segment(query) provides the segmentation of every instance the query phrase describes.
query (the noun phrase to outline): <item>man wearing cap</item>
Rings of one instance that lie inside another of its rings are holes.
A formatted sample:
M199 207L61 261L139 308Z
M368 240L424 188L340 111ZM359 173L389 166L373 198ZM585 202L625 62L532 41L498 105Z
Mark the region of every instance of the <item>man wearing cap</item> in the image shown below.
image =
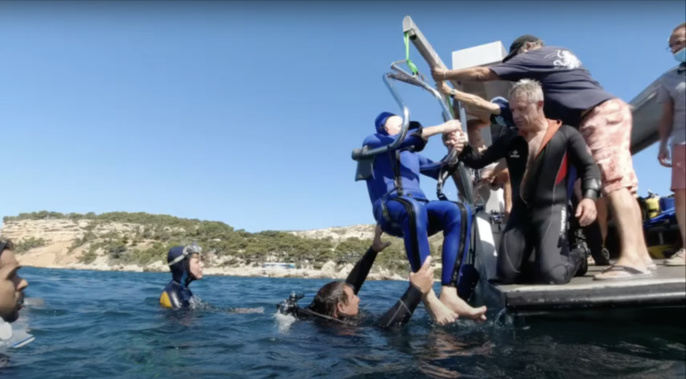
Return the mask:
M607 92L594 80L578 58L569 50L561 47L545 46L539 38L525 34L514 41L502 63L491 67L479 67L457 70L432 69L434 80L478 81L534 79L541 82L545 97L544 112L548 117L579 128L602 174L602 192L615 213L621 246L620 258L616 264L595 277L596 280L625 279L642 276L655 267L648 253L644 238L640 208L635 198L638 182L632 164L630 145L632 114L629 105Z
M469 211L464 204L458 204L448 201L429 201L421 189L419 183L420 173L437 179L442 167L440 163L435 163L417 153L425 147L428 138L433 135L449 133L461 129L460 121L452 120L439 125L423 128L418 122L410 121L410 130L396 149L374 156L372 174L366 181L375 219L387 234L403 238L407 255L413 272L417 272L430 254L428 236L443 230L444 235L441 282L443 286L439 300L432 291L423 297L427 309L437 323L444 324L452 322L460 315L477 320L484 320L486 307L473 308L457 295L457 282L461 268L458 256L468 249L469 236L462 236L463 232L462 223L466 223ZM376 133L367 137L362 144L371 149L389 145L399 138L403 122L403 118L388 112L382 112L375 120Z
M203 273L203 264L201 258L202 248L194 243L188 246L177 246L173 247L169 250L167 260L172 275L172 279L165 288L160 297L160 304L165 308L186 308L191 307L193 300L193 294L189 288L189 284L194 280L202 279Z

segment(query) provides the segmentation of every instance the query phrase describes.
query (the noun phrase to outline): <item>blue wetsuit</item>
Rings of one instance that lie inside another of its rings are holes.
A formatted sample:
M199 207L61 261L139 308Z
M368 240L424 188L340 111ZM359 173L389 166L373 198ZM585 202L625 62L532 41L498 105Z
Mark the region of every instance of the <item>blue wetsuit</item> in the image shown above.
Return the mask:
M511 129L515 129L516 127L513 120L511 112L509 108L509 102L505 98L501 97L496 97L491 100L491 103L498 105L500 109L500 115L491 114L491 122L494 124Z
M374 160L372 176L366 180L375 219L382 227L383 231L391 235L403 238L406 251L413 272L418 271L424 261L430 254L428 236L443 230L444 235L441 284L456 286L459 272L459 263L456 267L458 252L468 250L469 246L459 245L469 243L469 236L461 236L461 214L460 205L449 201L429 201L419 186L420 173L437 179L442 166L417 153L423 149L426 142L421 136L422 127L418 122L412 122L410 126L415 132L410 131L398 148L376 156ZM362 144L371 149L393 143L400 135L391 136L386 133L383 122L379 123L377 118L377 133L366 138Z
M189 257L185 257L170 266L170 270L172 274L172 280L168 283L160 297L160 304L166 308L185 308L189 307L193 295L188 286L195 278L190 274L189 263ZM183 255L184 251L184 246L175 246L170 249L168 253L168 263L172 262Z

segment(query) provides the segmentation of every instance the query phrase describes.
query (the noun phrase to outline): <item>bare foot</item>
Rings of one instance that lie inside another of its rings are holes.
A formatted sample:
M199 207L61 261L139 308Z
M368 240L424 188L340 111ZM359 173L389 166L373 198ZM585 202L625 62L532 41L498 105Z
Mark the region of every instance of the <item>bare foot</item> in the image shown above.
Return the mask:
M447 307L458 314L461 317L466 317L475 321L481 322L486 320L486 315L487 307L483 306L476 308L472 307L463 300L457 295L457 288L443 285L440 296L440 301Z
M435 293L432 289L428 294L424 296L424 302L426 310L428 311L434 321L439 325L446 325L457 321L458 315L447 307L436 297Z

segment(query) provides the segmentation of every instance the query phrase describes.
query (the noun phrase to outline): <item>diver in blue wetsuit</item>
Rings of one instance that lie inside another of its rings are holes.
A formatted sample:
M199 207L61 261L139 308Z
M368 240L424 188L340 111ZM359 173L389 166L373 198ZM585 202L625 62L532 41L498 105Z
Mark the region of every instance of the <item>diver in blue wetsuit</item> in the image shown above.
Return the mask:
M444 236L442 255L441 295L439 300L432 291L424 298L427 309L439 324L445 324L453 321L458 316L464 316L477 320L484 320L486 307L474 308L458 297L456 289L461 260L457 256L468 250L469 236L462 234L461 222L467 222L461 216L468 217L470 212L465 205L446 201L429 201L419 186L420 173L437 179L441 169L441 163L435 163L417 153L424 148L429 136L461 130L460 121L452 120L440 125L424 128L417 122L410 122L410 128L415 131L407 134L397 148L374 156L372 175L366 179L374 216L385 232L391 235L403 238L408 258L413 272L417 272L430 254L428 236L443 230ZM363 145L371 149L393 143L399 136L402 124L402 118L389 112L383 112L375 120L376 133L366 138Z
M195 244L187 246L177 246L173 247L169 250L167 259L173 279L168 283L160 297L160 304L166 308L185 308L190 307L193 295L189 288L189 284L194 280L198 280L202 278L202 274L203 264L201 258L202 248Z

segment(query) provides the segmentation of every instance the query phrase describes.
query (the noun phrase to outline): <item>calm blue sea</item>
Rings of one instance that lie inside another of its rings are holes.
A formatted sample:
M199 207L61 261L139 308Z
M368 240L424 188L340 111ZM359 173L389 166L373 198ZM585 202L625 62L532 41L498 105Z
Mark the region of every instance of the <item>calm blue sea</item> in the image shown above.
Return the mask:
M158 298L169 274L79 271L24 268L21 273L31 282L26 296L44 299L44 305L26 307L24 315L36 340L23 348L5 352L7 363L0 370L0 378L255 378L272 377L305 378L315 377L340 378L489 377L493 378L686 377L686 332L682 324L669 319L669 312L649 322L630 319L616 322L603 322L575 319L564 321L519 319L512 323L492 322L477 325L467 322L445 328L434 327L421 306L408 327L398 331L384 331L371 327L327 329L314 322L296 321L289 325L286 319L275 317L275 304L286 298L291 290L304 291L307 296L300 303L307 304L314 293L327 280L208 277L192 285L195 294L201 296L203 307L190 311L163 310L158 305ZM367 282L361 293L361 308L372 314L382 314L406 288L406 282ZM236 307L253 308L253 313L237 314L228 311Z

